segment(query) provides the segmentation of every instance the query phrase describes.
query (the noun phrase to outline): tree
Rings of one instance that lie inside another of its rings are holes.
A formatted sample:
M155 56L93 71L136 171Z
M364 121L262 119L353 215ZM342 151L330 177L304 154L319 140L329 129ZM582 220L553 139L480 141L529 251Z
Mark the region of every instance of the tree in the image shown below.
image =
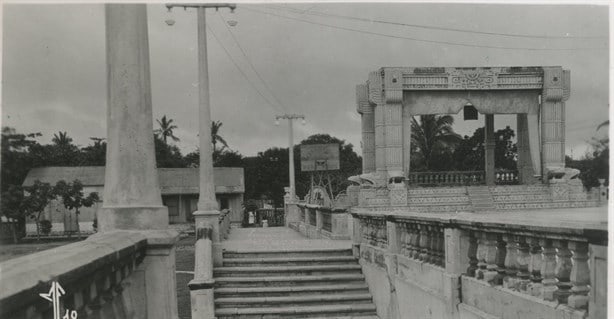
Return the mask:
M61 179L54 187L54 192L61 200L64 207L70 211L74 209L75 211L76 220L78 237L81 238L79 223L79 216L81 207L90 207L100 201L97 191L90 193L86 196L84 196L82 183L78 180L74 180L72 183L68 183Z
M0 144L1 148L0 162L1 172L1 190L5 191L9 189L10 185L21 185L26 176L28 171L35 165L34 160L31 154L31 150L34 146L39 145L35 138L40 137L42 133L21 134L16 132L15 129L8 127L3 127Z
M164 142L161 138L154 134L155 154L157 167L162 168L179 168L186 167L186 162L183 157L180 150L176 145L171 145Z
M23 213L24 189L19 185L8 185L7 190L3 191L1 196L0 207L2 214L8 218L12 219L17 220L17 227L12 227L13 242L17 243L18 238L25 236L20 230L20 234L17 234L17 229L25 229L25 217Z
M106 162L106 145L105 138L89 137L94 143L81 149L81 154L80 166L104 166Z
M443 155L452 153L454 148L461 142L462 138L452 128L454 121L453 117L449 115L437 116L439 115L421 115L419 123L414 116L411 123L411 143L416 145L416 151L421 154L418 156L411 156L414 161L419 159L421 163L414 164L415 166L420 167L427 171L435 169L434 161L436 157L441 159Z
M453 166L455 170L468 171L484 170L485 161L484 140L484 126L477 129L471 137L465 136L454 151L453 158ZM494 132L495 144L495 168L499 169L514 170L518 167L516 166L517 156L517 145L511 141L516 136L514 131L508 125L505 129L501 129Z
M600 185L598 179L604 179L607 186L609 183L609 137L599 139L595 138L590 142L591 146L591 150L585 154L583 158L579 160L574 160L566 156L566 166L580 170L579 178L582 180L584 186L589 189Z
M37 229L37 238L40 239L40 222L41 214L49 204L55 197L55 189L48 183L43 183L38 180L36 180L33 185L24 187L25 194L22 201L21 210L23 214L35 220Z
M215 153L217 149L216 150L216 146L218 142L222 144L222 149L227 148L228 148L228 145L224 138L221 137L219 133L220 129L223 124L221 121L212 121L211 126L211 139L213 146L213 152Z
M165 114L161 119L162 120L156 120L161 128L155 130L154 132L156 135L160 135L165 144L167 143L167 138L169 137L176 142L181 140L173 134L173 130L178 128L176 125L172 124L173 120L169 118L168 120Z
M67 146L72 144L73 139L69 137L65 131L63 132L59 131L58 133L53 135L52 141L55 145L60 146Z

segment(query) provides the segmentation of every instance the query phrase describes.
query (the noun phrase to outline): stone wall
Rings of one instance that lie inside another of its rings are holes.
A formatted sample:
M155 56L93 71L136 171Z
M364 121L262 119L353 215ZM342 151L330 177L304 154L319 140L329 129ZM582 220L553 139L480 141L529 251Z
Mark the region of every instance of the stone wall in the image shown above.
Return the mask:
M53 282L57 282L65 292L59 297L59 310L62 316L68 311L75 311L78 318L168 318L177 313L176 296L167 296L168 291L160 287L175 287L174 276L167 275L174 272L174 246L176 238L171 231L113 231L102 234L96 234L84 241L9 260L0 264L0 277L2 281L0 288L0 318L52 318L54 310L51 302L43 298L39 294L48 293ZM163 304L152 304L147 301L158 298L169 300Z
M298 231L306 237L318 239L321 238L337 240L350 239L351 229L349 221L351 217L346 208L332 208L301 203L286 203L286 218L287 226L292 228Z
M525 216L508 217L477 214L435 214L402 212L380 212L358 207L352 209L353 241L377 309L380 318L449 318L484 319L502 318L605 318L606 304L606 276L607 226L597 221L554 223L550 227L536 219L531 225Z

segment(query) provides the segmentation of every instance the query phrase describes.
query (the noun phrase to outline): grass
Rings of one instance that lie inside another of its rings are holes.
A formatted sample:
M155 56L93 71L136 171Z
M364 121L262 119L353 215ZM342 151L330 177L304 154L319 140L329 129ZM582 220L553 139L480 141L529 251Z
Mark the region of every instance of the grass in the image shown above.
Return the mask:
M75 240L59 241L45 241L41 240L40 242L36 242L34 243L30 242L26 243L10 244L4 244L0 245L0 262L19 257L35 253L49 249L61 246L75 242Z

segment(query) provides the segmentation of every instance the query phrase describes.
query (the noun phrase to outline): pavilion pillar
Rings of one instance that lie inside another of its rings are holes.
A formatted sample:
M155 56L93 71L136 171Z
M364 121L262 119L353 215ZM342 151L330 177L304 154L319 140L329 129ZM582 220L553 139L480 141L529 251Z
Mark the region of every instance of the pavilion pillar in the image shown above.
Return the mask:
M547 178L548 171L558 168L564 168L565 164L565 102L569 96L569 92L570 74L568 70L564 70L559 67L545 67L544 72L540 119L541 123L541 142L543 175Z
M403 111L402 102L403 98L402 81L402 73L398 70L384 73L384 82L385 88L384 97L385 101L384 112L384 126L386 169L388 179L393 178L405 177L403 162L403 147L404 143L403 128Z
M518 156L517 161L518 179L521 184L531 184L534 180L533 176L534 174L529 141L528 122L527 113L523 113L521 114L517 114L517 152Z
M375 171L377 176L376 183L385 185L387 182L386 158L384 132L385 127L384 124L384 108L385 106L382 101L383 85L379 71L369 73L368 87L369 101L374 107L374 126L375 148Z
M494 114L485 114L485 153L485 179L486 185L495 185L495 147L496 143L494 135Z
M357 110L361 117L362 145L362 173L365 174L375 172L376 168L375 157L375 150L376 146L375 141L375 121L374 107L369 103L368 96L368 89L366 85L362 84L363 85L357 85L356 89L357 101Z
M145 294L141 297L147 306L137 316L145 318L177 318L177 303L175 269L175 244L178 238L178 232L168 229L169 220L167 207L162 204L155 158L153 134L153 124L147 20L146 4L105 4L106 36L107 96L107 146L103 203L97 214L100 234L124 230L142 233L147 239L147 246L143 263L135 270L141 274L133 278L135 284L144 286Z

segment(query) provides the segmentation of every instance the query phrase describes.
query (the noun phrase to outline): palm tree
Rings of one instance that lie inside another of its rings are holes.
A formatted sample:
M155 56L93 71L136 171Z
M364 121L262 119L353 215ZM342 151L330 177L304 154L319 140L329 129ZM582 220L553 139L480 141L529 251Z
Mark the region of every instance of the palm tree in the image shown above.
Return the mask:
M457 145L463 139L460 135L454 132L452 127L454 120L452 116L448 115L439 116L437 115L421 115L419 124L415 117L412 117L411 128L411 143L416 145L417 149L422 153L424 164L428 171L431 167L431 163L436 149L445 148L451 148Z
M60 146L64 146L69 145L72 143L73 139L69 137L68 138L67 132L63 132L59 131L58 133L53 135L52 142L57 145Z
M161 135L163 140L166 145L167 141L168 136L169 137L174 141L176 142L180 140L180 139L175 136L174 137L173 130L178 128L177 126L172 124L173 120L169 118L168 120L165 114L161 119L162 120L157 120L157 121L160 126L160 128L155 130L154 133L157 134Z
M222 149L227 148L228 148L228 145L226 141L219 134L220 129L223 123L220 121L212 121L211 128L211 139L213 146L213 152L215 153L216 149L216 145L218 142L222 144L223 145Z

